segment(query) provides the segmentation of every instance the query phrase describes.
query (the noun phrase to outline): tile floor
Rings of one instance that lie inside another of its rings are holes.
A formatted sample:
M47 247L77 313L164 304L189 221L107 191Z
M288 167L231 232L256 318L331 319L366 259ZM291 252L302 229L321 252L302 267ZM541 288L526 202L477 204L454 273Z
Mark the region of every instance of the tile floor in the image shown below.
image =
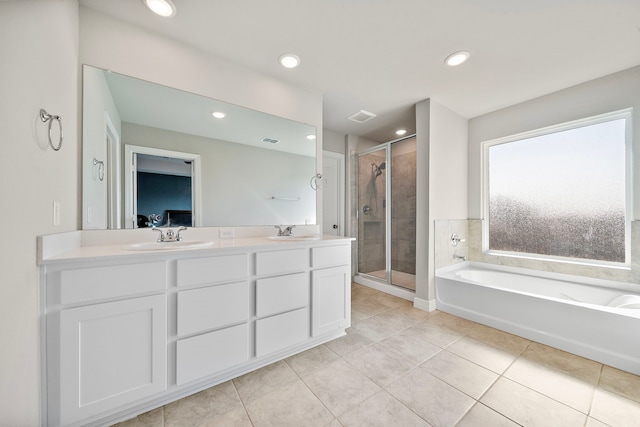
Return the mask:
M413 308L409 302L353 283L352 288L352 326L346 336L152 411L118 425L118 427L185 426L328 426L435 426L482 427L505 426L559 426L563 427L640 426L640 377L506 333L441 312L427 313Z

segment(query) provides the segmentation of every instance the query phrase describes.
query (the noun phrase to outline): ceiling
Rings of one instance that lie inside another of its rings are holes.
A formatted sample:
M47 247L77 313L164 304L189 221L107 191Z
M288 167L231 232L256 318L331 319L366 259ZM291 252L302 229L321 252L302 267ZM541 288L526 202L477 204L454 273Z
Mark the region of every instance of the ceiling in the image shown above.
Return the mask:
M360 135L381 142L394 139L397 126L415 130L414 104L430 97L464 117L471 118L640 64L640 0L268 0L173 0L178 10L173 18L160 18L150 13L140 0L80 0L81 5L194 46L213 55L303 88L323 92L324 128L337 133ZM444 58L458 50L468 50L472 55L467 63L455 68L444 66ZM296 53L301 59L301 66L292 70L282 68L276 60L282 53ZM372 111L378 117L361 124L346 119L360 110Z

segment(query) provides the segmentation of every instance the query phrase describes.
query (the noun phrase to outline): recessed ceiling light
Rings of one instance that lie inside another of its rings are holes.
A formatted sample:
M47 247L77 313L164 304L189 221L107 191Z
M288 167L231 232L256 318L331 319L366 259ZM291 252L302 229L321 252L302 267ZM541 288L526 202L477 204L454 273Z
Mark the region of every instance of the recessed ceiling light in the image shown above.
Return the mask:
M312 134L310 134L306 136L306 139L310 140L314 140L316 139L316 135Z
M396 135L401 136L407 133L407 130L405 129L399 129L395 131Z
M219 119L223 118L227 115L225 113L216 111L214 112L212 112L212 116Z
M143 0L143 3L153 12L160 16L165 17L171 17L175 15L177 11L175 6L171 0Z
M451 54L445 60L445 64L449 66L456 66L461 64L465 62L469 59L470 55L470 53L466 51L462 51Z
M284 54L280 56L279 61L282 66L286 68L293 68L297 67L300 63L300 59L297 55L293 54Z

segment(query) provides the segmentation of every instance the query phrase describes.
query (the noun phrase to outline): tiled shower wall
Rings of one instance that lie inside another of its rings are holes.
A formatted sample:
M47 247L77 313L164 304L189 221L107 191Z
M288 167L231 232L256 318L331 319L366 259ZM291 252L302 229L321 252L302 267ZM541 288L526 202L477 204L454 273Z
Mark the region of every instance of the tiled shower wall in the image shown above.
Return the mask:
M416 152L411 152L393 157L391 168L386 168L378 177L372 170L371 162L379 165L386 160L382 152L358 157L358 199L357 208L359 213L358 226L358 271L364 273L385 270L386 218L385 207L389 200L385 190L385 174L391 169L392 177L391 200L392 206L392 223L391 260L392 270L415 274L416 222ZM366 215L362 209L366 205L371 209Z
M392 157L392 177L391 188L392 216L391 266L392 270L411 274L415 274L416 260L416 151Z
M371 163L380 164L385 161L384 152L377 152L358 157L358 199L357 208L359 213L358 226L358 271L365 273L381 270L385 270L385 254L386 234L385 230L386 218L385 210L386 200L386 191L385 187L386 169L378 176L373 173ZM363 208L366 204L369 208L369 212L365 215Z

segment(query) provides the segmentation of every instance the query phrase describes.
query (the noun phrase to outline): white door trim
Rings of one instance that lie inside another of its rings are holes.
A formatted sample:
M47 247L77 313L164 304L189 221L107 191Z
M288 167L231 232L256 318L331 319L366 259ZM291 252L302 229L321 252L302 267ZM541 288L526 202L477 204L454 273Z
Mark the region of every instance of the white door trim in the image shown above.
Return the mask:
M176 158L192 162L192 208L193 226L202 226L201 211L202 202L201 195L201 164L200 155L191 153L181 152L148 147L129 145L125 145L125 174L124 178L125 184L125 228L137 228L137 219L136 192L135 185L136 163L135 159L137 154L145 154L164 157Z
M343 154L324 150L322 154L323 156L337 161L338 181L335 185L338 209L338 236L345 236L345 226L346 222L345 215L345 155ZM330 182L324 187L332 185ZM329 231L327 230L323 230L323 234ZM323 166L325 163L323 160Z
M107 189L106 193L107 201L107 228L112 229L118 229L122 227L121 186L120 153L120 148L121 144L119 135L107 111L105 111L105 132L106 154L106 161Z

